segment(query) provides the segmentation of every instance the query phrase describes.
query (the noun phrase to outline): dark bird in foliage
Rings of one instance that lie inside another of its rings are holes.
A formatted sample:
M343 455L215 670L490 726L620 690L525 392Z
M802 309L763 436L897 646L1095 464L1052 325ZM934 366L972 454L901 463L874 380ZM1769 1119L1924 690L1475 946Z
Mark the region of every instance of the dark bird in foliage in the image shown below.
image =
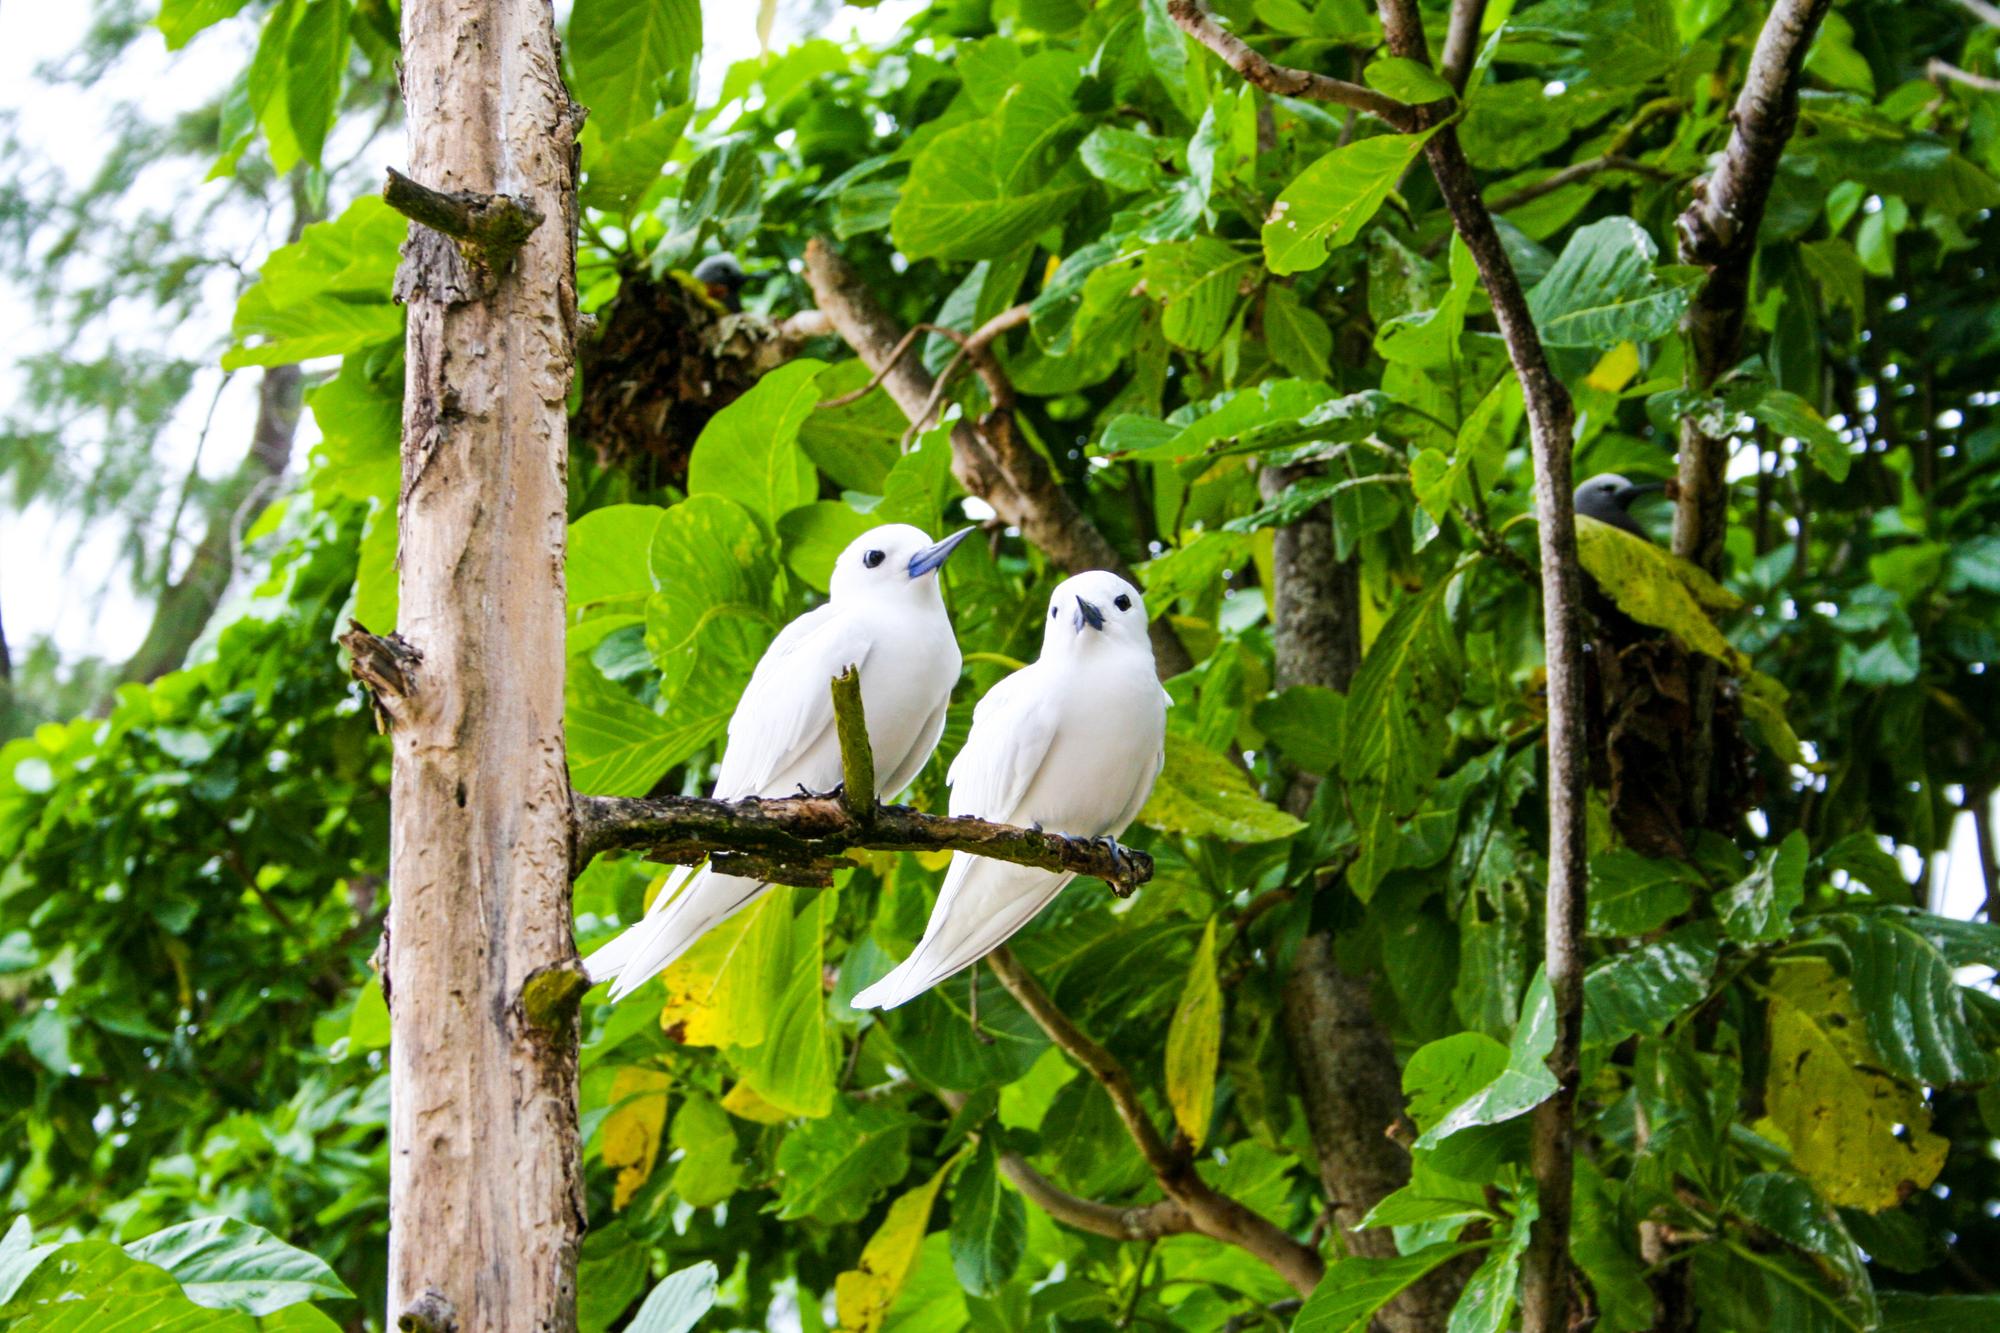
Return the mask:
M692 271L692 276L703 285L709 296L732 312L742 311L741 292L749 277L732 254L722 253L703 259Z
M1649 536L1629 512L1632 504L1642 496L1663 490L1661 483L1634 484L1618 474L1606 473L1593 476L1577 486L1573 498L1575 512L1607 523L1629 533L1650 540Z

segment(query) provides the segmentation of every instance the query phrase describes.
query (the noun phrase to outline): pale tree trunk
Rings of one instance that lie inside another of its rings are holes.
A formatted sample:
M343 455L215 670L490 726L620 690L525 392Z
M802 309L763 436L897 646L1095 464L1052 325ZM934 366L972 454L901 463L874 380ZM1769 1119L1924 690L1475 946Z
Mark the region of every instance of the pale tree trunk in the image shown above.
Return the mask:
M359 645L356 666L376 680L395 745L387 986L392 1012L389 1324L411 1331L563 1330L575 1327L575 1258L582 1226L573 1013L580 986L569 908L571 820L563 734L566 400L573 366L576 117L560 74L552 12L546 0L405 0L402 13L403 83L417 201L390 199L426 224L412 226L397 291L409 309L400 520L400 640Z

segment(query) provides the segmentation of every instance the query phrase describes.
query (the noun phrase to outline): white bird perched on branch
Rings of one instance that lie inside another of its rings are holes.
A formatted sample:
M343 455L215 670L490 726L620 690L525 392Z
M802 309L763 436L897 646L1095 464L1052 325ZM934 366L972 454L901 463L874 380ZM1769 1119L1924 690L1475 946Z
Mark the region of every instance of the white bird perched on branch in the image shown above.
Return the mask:
M870 745L878 775L873 799L900 792L912 782L937 745L962 661L935 575L971 527L935 543L916 527L897 524L874 528L851 543L835 562L828 602L792 621L765 650L733 714L713 796L726 800L826 791L840 783L843 769L828 681L851 665L857 668ZM593 984L612 979L611 999L620 998L671 964L704 934L752 901L768 885L753 879L682 867L670 876L643 919L583 960Z
M949 772L950 812L1018 826L1034 826L1080 838L1116 837L1127 829L1146 801L1163 764L1167 696L1157 680L1142 595L1117 574L1092 570L1066 579L1052 594L1040 658L997 684L978 704L969 737ZM923 937L908 959L853 999L855 1008L894 1008L989 954L1030 921L1074 876L956 852Z

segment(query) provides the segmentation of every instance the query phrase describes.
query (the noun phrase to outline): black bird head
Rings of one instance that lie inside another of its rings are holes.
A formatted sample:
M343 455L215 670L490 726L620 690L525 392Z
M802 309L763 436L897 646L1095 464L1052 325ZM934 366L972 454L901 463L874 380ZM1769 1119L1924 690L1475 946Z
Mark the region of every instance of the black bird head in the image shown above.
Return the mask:
M710 297L734 313L742 309L740 293L748 280L748 276L734 257L726 252L703 259L692 271L692 276L705 287Z
M1664 489L1660 483L1634 484L1618 474L1604 473L1587 479L1577 486L1573 496L1574 510L1578 514L1597 519L1640 537L1649 536L1629 512L1630 507L1639 497Z

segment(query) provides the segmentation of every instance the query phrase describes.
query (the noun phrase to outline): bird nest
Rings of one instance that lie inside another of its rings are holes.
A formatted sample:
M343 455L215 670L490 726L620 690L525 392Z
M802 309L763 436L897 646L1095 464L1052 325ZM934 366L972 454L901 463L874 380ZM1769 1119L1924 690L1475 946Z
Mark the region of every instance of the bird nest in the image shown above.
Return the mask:
M595 332L582 338L578 356L583 390L572 424L572 438L593 448L601 465L637 472L645 485L684 484L691 448L711 418L743 394L784 355L780 330L762 314L728 311L692 279L672 272L659 279L627 275L617 296L597 312Z

